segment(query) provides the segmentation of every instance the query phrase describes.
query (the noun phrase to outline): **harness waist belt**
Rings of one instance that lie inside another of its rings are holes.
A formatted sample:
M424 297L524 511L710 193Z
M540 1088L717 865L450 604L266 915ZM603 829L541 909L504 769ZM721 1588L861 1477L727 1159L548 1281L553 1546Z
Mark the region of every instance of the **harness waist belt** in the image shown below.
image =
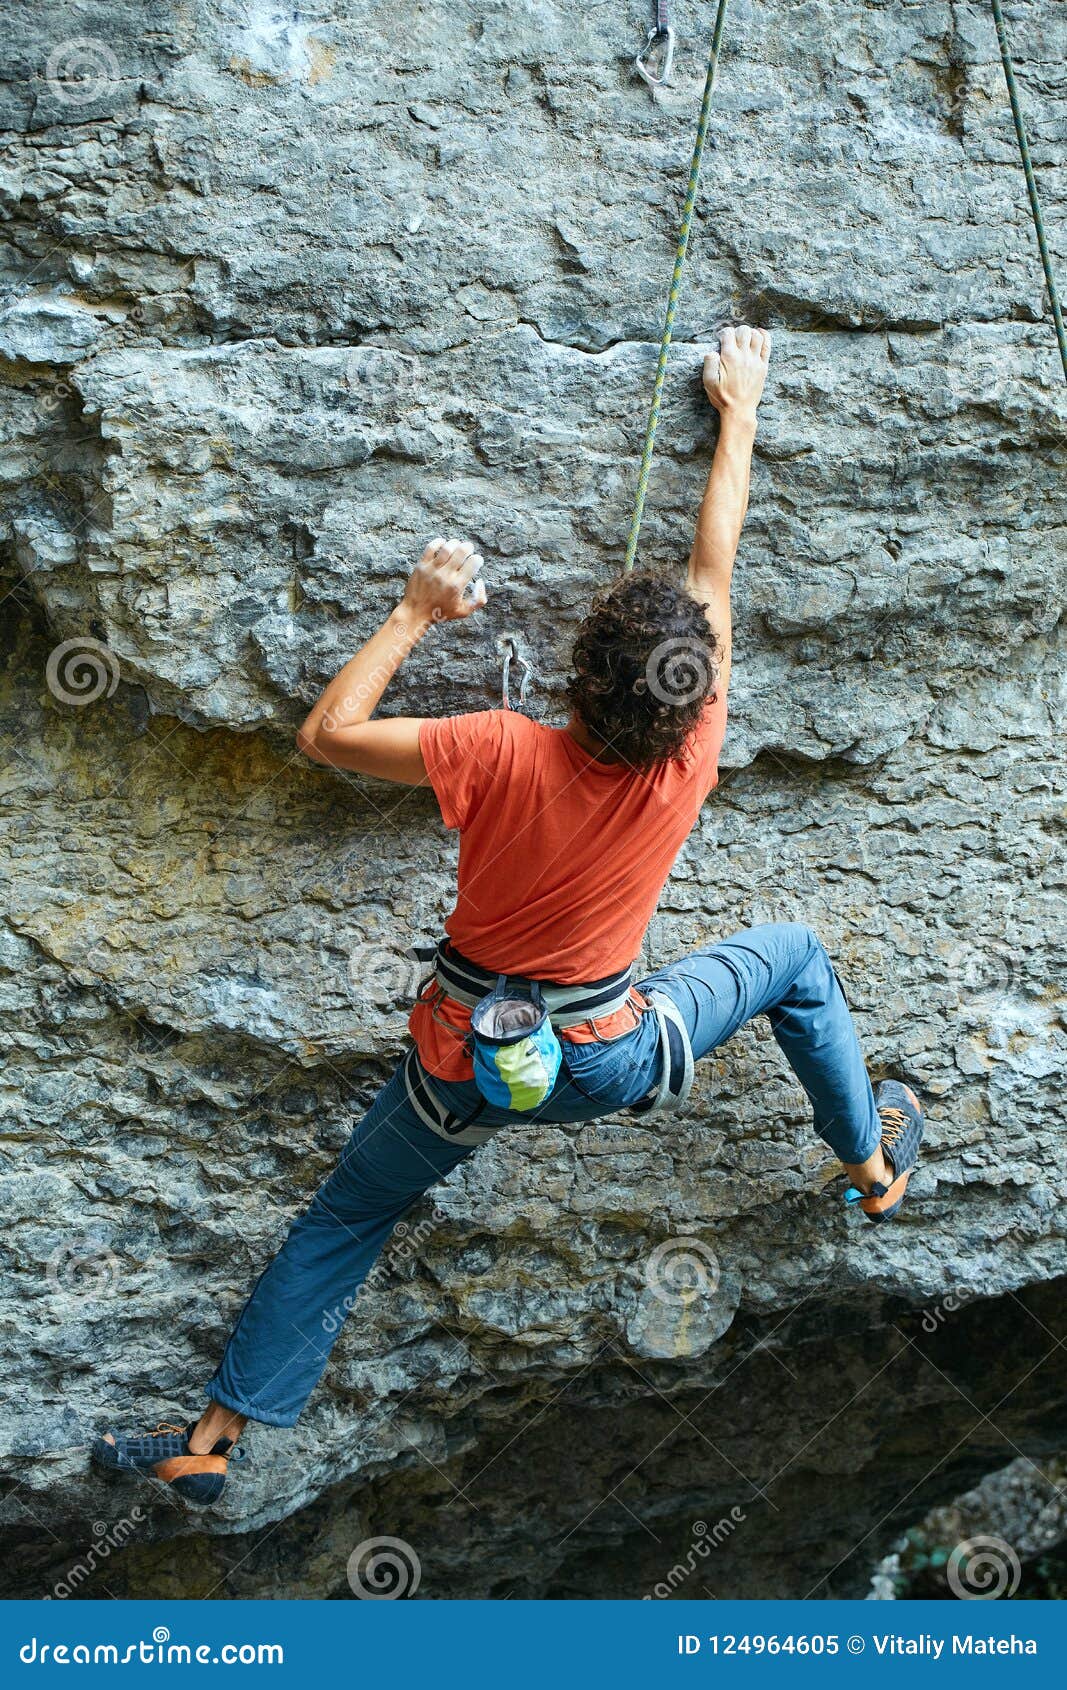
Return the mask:
M642 1099L627 1108L627 1113L644 1114L680 1108L690 1095L694 1078L694 1058L686 1024L676 1004L666 993L652 989L647 993L649 1008L656 1016L662 1062L659 1083ZM464 1117L455 1113L438 1097L415 1048L410 1049L402 1067L409 1102L422 1122L439 1136L459 1145L472 1146L483 1144L499 1127L478 1124L485 1101ZM584 986L541 984L541 989L555 1025L564 1027L615 1012L629 1000L633 966L619 974ZM451 998L471 1008L495 986L498 976L463 957L445 940L435 948L412 948L419 961L433 961L436 983ZM531 984L524 977L510 976L520 985Z
M633 964L624 970L589 984L561 984L538 981L552 1025L561 1028L613 1014L628 1003L633 977ZM447 940L443 940L432 953L436 983L446 995L471 1009L495 987L499 975L466 959ZM509 979L522 989L536 983L523 976L511 975Z

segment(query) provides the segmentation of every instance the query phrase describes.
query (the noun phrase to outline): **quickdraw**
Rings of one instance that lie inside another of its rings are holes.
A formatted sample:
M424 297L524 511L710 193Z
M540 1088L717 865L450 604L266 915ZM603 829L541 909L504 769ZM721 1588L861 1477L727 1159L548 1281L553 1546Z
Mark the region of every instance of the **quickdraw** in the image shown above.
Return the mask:
M657 0L655 22L650 28L645 46L635 59L635 68L653 92L658 88L671 83L675 45L675 33L671 25L667 0ZM659 75L651 68L655 56L659 57Z
M498 648L503 654L502 685L502 704L505 709L511 710L515 707L511 703L509 682L512 665L518 666L521 670L517 704L520 709L524 706L533 671L528 661L521 655L516 638L512 635L503 635L498 641Z

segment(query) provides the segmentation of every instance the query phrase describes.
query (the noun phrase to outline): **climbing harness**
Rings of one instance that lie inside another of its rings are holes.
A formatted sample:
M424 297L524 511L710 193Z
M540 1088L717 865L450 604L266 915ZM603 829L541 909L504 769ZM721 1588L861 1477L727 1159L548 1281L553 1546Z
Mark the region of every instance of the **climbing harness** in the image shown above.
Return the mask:
M1000 0L991 0L993 15L1020 156L1025 177L1036 236L1054 321L1064 375L1067 380L1067 335L1048 248L1042 209L1031 159L1028 138L1015 78L1013 62L1007 40Z
M680 294L709 121L728 0L719 0L714 23L712 40L668 298L623 569L630 570L634 564L645 503L676 312ZM1064 373L1067 380L1067 337L1044 226L1043 214L1030 154L1028 139L1002 14L1001 0L990 0L1024 175ZM668 80L673 55L674 37L666 18L666 6L657 6L657 20L644 51L636 61L636 68L652 87L659 85L643 61L656 39L666 34L668 55L660 82Z
M726 18L728 0L718 0L704 88L667 305L637 487L635 503L626 550L624 569L631 570L634 563L645 502L676 311L681 288L691 226L693 217L718 65L718 59Z
M675 46L675 33L671 25L667 0L656 0L655 21L649 31L645 46L635 59L635 68L652 91L670 83L672 71ZM651 67L652 57L658 50L660 61L660 67L658 76Z
M648 1001L658 1023L662 1061L661 1078L656 1089L630 1107L630 1112L642 1114L679 1108L688 1098L694 1081L695 1063L687 1027L677 1006L667 994L652 990L648 994Z
M631 1001L633 966L594 983L561 985L514 976L506 977L507 987L537 1003L545 1018L537 1024L560 1031L616 1013ZM694 1076L694 1059L685 1021L669 996L651 989L646 994L649 1010L656 1017L663 1060L660 1083L642 1099L626 1108L628 1113L643 1114L679 1108L689 1096ZM501 977L462 956L448 939L443 939L435 949L421 945L411 948L420 961L433 960L433 971L418 992L419 1001L438 1004L444 996L475 1012L489 995L504 996ZM489 1100L499 1107L515 1107L485 1098L465 1116L450 1110L435 1090L414 1045L404 1062L402 1076L409 1102L424 1124L441 1137L463 1145L480 1145L500 1127L480 1125L478 1119ZM481 1086L476 1063L474 1080Z
M510 710L514 708L511 702L509 684L512 665L519 666L521 673L517 702L520 710L525 703L532 674L531 665L519 652L517 639L511 635L503 635L498 641L498 649L503 653L502 686L502 702L505 709Z

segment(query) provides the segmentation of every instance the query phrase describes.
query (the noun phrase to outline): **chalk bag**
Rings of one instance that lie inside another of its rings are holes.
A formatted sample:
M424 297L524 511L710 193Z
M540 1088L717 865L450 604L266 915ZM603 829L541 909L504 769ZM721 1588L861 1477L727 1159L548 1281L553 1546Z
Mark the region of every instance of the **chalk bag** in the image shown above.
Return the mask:
M562 1060L562 1051L537 982L530 982L530 996L508 996L508 976L499 975L495 989L475 1005L471 1017L472 1054L475 1084L486 1101L496 1107L523 1113L536 1109L552 1092Z

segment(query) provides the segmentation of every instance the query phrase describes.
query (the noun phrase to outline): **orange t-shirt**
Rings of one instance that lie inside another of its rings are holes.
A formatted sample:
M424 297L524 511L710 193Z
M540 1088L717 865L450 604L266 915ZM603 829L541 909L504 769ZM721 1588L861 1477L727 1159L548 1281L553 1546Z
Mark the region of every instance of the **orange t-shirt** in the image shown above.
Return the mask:
M637 957L648 924L677 855L718 777L718 761L726 725L725 694L712 698L678 758L644 771L596 761L565 729L547 728L518 713L500 709L422 721L419 747L446 826L460 830L457 903L444 928L460 953L489 970L566 984L593 982L623 969ZM417 1002L408 1024L429 1072L451 1080L471 1077L462 1046L470 1015L451 999L440 1005Z

